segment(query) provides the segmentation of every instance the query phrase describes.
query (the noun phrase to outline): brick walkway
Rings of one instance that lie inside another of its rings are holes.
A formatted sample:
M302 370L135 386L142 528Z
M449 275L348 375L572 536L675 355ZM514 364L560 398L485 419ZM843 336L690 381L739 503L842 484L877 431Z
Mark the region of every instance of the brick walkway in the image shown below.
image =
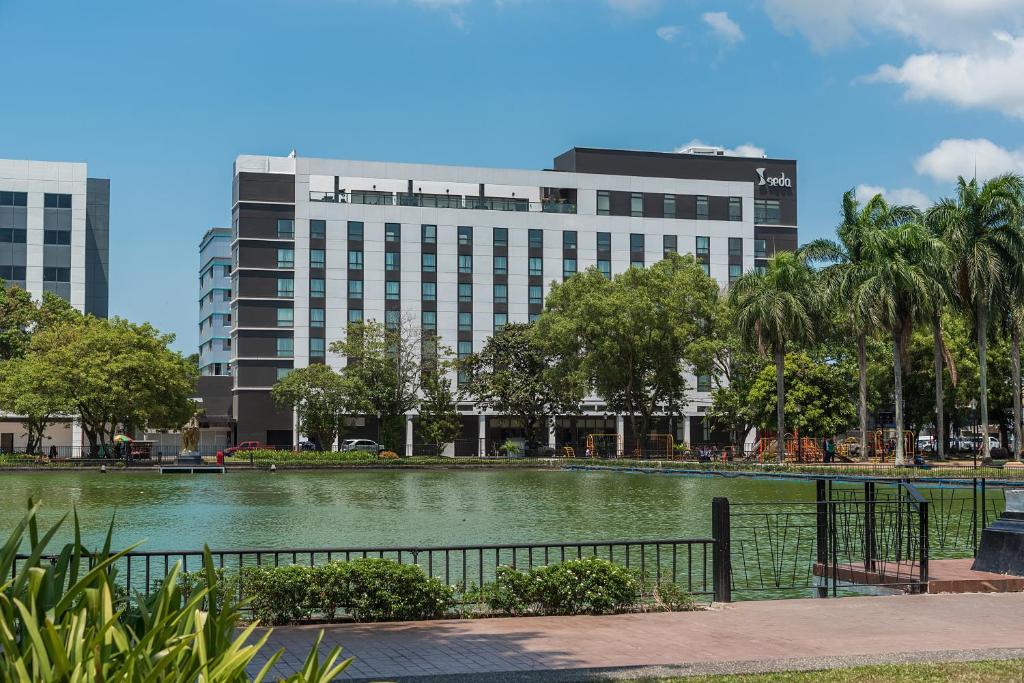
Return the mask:
M602 617L548 617L276 628L266 652L286 648L274 674L287 675L298 668L320 628L325 628L324 653L334 645L343 645L345 655L356 657L344 678L379 680L407 680L419 677L447 677L465 680L585 680L659 666L664 673L702 673L810 668L879 661L1024 657L1024 594L960 594L746 602L717 607L707 612L618 615Z

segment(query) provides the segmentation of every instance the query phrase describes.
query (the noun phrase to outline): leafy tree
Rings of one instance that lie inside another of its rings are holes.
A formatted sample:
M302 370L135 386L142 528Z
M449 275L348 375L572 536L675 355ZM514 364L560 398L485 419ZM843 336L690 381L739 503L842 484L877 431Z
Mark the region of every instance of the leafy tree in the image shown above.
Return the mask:
M970 318L975 332L979 365L979 403L981 424L988 425L988 384L986 358L989 327L993 305L1006 300L1006 278L1021 280L1020 272L1024 267L1024 235L1020 229L1024 198L1024 180L1016 174L1005 174L991 179L980 185L976 178L968 182L962 177L958 178L955 197L942 199L928 211L928 220L943 237L952 255L951 275L957 303ZM983 456L989 457L988 439L982 440Z
M557 357L548 346L539 342L539 330L528 324L512 323L490 337L479 352L462 361L461 366L469 375L468 393L474 397L478 405L518 419L523 428L528 447L535 447L546 442L549 423L559 415L576 411L585 392L585 386L579 377L557 366Z
M45 292L39 301L35 301L27 291L17 287L8 287L0 279L0 362L21 357L27 352L33 333L59 322L74 320L81 316L68 302L51 292Z
M776 403L777 459L780 463L784 459L785 409L785 356L789 347L814 341L816 321L821 309L821 296L817 280L805 261L795 254L784 252L772 257L765 272L752 271L743 275L734 283L730 292L730 303L736 311L737 331L747 348L762 354L773 353L776 367Z
M341 416L345 414L350 401L348 387L340 374L324 364L314 364L307 367L295 369L275 384L271 391L272 398L280 405L296 412L299 430L310 437L318 449L330 448L340 432Z
M397 328L391 329L376 321L350 324L344 339L331 344L329 350L346 358L346 365L342 371L350 389L351 407L354 412L376 415L380 422L380 440L385 446L394 447L403 441L404 416L418 407L424 343L433 344L432 340L427 338L407 320L402 320Z
M420 403L418 421L421 433L426 443L432 445L438 455L442 453L446 446L454 442L461 432L461 421L456 405L456 396L452 389L447 364L437 369L426 371L422 379L422 389L423 397Z
M804 435L832 436L850 427L856 418L856 409L850 397L854 392L852 376L838 367L815 359L806 353L793 353L787 355L784 366L784 379L786 388L785 407L790 426ZM758 426L768 429L775 416L776 382L774 368L766 366L757 376L750 389L747 399Z
M41 453L43 440L46 429L56 422L56 417L72 411L65 379L57 368L49 366L36 354L29 352L22 356L0 363L0 409L22 417L22 422L27 432L26 453Z
M606 403L609 410L628 416L636 443L643 443L649 433L655 413L674 415L686 401L686 372L704 359L698 357L699 343L711 330L719 296L719 287L692 258L672 255L648 268L632 268L608 280L595 267L552 287L545 310L536 323L538 332L556 354L563 374L586 381Z

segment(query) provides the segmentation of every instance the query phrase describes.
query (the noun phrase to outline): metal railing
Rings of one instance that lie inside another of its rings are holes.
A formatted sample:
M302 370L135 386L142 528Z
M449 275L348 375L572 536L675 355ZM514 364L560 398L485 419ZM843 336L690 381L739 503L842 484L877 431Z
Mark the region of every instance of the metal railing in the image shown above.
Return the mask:
M416 207L524 212L536 212L573 214L577 213L577 204L553 200L549 201L533 202L526 199L515 198L428 194L424 193L392 193L371 191L361 192L332 192L310 191L308 200L315 202L389 206L409 206Z

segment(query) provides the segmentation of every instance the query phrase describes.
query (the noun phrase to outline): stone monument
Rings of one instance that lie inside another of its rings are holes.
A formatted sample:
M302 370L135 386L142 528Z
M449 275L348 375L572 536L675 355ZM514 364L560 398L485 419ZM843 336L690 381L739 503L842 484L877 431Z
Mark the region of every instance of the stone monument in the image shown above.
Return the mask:
M982 571L1020 576L1024 576L1024 489L1005 491L1006 507L1005 512L989 526L983 530L981 540L972 570Z

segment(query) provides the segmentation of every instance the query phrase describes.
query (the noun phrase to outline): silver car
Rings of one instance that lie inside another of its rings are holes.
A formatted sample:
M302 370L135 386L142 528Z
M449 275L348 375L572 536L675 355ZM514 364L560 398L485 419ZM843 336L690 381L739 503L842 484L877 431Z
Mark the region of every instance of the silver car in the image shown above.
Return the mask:
M373 440L365 439L346 439L340 444L340 451L358 451L376 454L385 449Z

